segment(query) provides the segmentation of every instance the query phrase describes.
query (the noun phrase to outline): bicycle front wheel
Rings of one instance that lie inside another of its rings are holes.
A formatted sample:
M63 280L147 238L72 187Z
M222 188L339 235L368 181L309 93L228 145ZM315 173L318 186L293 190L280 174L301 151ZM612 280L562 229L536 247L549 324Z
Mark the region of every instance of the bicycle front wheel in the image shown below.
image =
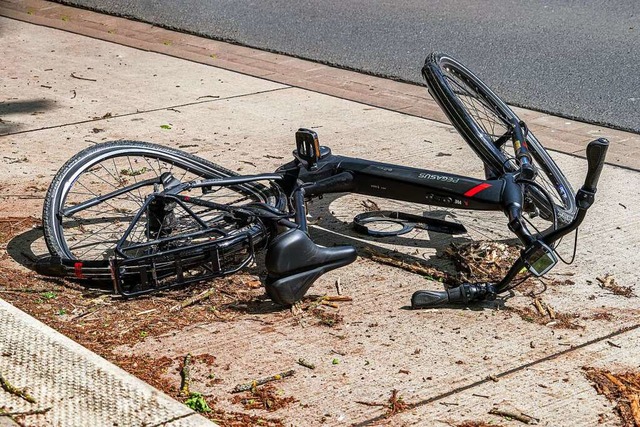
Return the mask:
M178 204L166 204L162 206L147 205L141 217L140 212L150 194L163 190L163 179L169 177L180 182L238 175L233 172L199 157L174 149L145 142L129 141L115 141L89 147L68 160L54 178L46 194L43 211L44 237L50 253L64 260L92 261L92 269L84 277L110 277L109 260L115 256L115 247L126 235L127 245L144 247L146 241L167 240L175 236L190 235L206 226L225 238L241 233L249 233L257 245L266 237L263 227L255 223L242 223L230 220L227 212L195 206L188 209ZM252 182L245 184L200 189L195 197L227 206L237 206L254 202L265 203L279 210L286 209L286 199L277 186L268 187L260 183Z
M506 172L514 172L519 169L515 161L515 153L512 143L510 123L514 120L520 121L514 112L490 89L474 74L454 58L442 53L433 53L428 57L422 70L430 92L460 134L484 163L487 178L495 178ZM534 165L539 172L535 181L542 189L529 185L526 196L529 213L539 213L542 218L549 221L556 220L558 226L570 223L576 215L575 194L568 180L530 130L527 135L528 146Z

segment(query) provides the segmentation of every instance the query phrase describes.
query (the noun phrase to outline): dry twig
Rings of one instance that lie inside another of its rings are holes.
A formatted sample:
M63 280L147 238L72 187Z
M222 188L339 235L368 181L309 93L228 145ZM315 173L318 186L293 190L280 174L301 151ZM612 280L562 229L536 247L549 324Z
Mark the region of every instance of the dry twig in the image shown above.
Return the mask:
M180 396L190 396L190 380L191 382L190 369L191 355L189 352L184 359L183 366L181 370L181 375Z
M302 358L300 358L297 363L302 366L306 367L313 370L314 369L316 368L315 364L309 362Z
M51 410L53 408L51 407L46 407L48 408L25 411L13 412L4 412L1 408L0 411L0 416L7 416L11 417L18 416L37 415L44 414Z
M515 410L509 410L496 408L492 408L489 412L491 414L511 418L517 420L526 424L532 424L536 423L540 420L538 419L514 409Z
M376 202L370 199L361 202L361 204L366 212L380 211L380 209Z
M371 260L384 264L396 267L418 274L430 277L435 280L441 280L447 283L451 283L455 282L451 276L444 272L443 272L436 268L421 265L417 262L413 263L409 263L397 258L387 256L367 248L365 251Z
M195 296L187 299L183 301L179 304L172 307L169 311L178 311L185 308L195 304L208 298L216 292L216 288L210 288Z
M75 75L75 73L73 72L69 75L73 78L81 80L96 82L98 80L94 79L86 78L84 77Z
M0 372L0 386L7 392L14 395L19 397L31 403L36 403L36 400L25 391L25 390L14 387Z
M241 384L236 385L232 391L232 393L237 393L251 390L256 387L273 381L277 381L289 376L292 376L296 371L292 369L278 374L256 380L249 383Z

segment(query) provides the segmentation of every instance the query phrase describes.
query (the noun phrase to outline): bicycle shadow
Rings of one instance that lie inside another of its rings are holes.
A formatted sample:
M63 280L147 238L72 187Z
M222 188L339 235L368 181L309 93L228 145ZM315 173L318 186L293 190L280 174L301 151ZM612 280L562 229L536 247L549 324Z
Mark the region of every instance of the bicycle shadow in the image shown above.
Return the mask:
M400 236L374 237L359 233L353 230L351 221L345 221L330 210L330 205L346 194L344 193L328 194L322 199L315 202L313 211L321 214L318 222L310 226L310 233L315 243L325 246L343 245L348 244L354 246L360 256L371 258L372 253L395 259L410 265L417 263L431 267L453 276L457 274L456 266L443 254L452 244L460 245L474 241L469 235L459 235L455 236L426 230L419 231L423 238L415 239L415 232ZM17 263L32 270L37 260L50 254L34 252L34 243L43 239L42 227L38 227L16 235L7 243L6 252ZM282 310L282 306L270 302L266 295L251 302L245 302L232 308L237 311L253 314L265 314ZM81 281L71 279L74 283L83 285L89 291L110 291L114 288L110 281ZM263 281L266 276L264 262L264 251L256 256L256 266L250 269L252 273L260 276ZM483 302L468 308L473 310L498 309L505 304L499 300L492 302ZM427 212L429 217L440 219L456 218L455 212L442 209ZM434 252L425 256L407 253L407 248L429 248ZM444 309L460 309L465 307L454 305L438 307ZM402 247L405 251L390 249L395 247ZM407 305L400 309L411 309ZM439 290L446 289L442 285ZM42 244L40 249L45 250Z
M323 199L315 200L312 211L318 213L319 221L310 223L310 233L316 243L326 246L345 244L344 238L358 249L374 249L385 253L391 253L399 257L406 257L408 261L428 262L435 267L449 267L453 265L443 256L447 248L470 243L476 240L469 233L454 235L416 228L407 234L396 236L376 237L354 231L352 218L363 210L361 205L359 210L353 209L348 220L341 219L332 209L330 205L348 193L336 193L323 196ZM459 215L453 210L441 208L422 212L425 217L456 222L465 226L469 225L462 221L458 221ZM422 249L431 249L436 252L427 256L414 256L407 253L411 248ZM512 244L518 243L518 239L510 237L492 236L491 240L497 243ZM389 246L399 247L405 250L391 251L384 248Z
M7 244L6 249L7 254L16 262L21 265L32 270L37 259L48 255L48 253L36 254L33 248L35 242L44 239L42 227L37 227L19 234L18 234L11 238Z

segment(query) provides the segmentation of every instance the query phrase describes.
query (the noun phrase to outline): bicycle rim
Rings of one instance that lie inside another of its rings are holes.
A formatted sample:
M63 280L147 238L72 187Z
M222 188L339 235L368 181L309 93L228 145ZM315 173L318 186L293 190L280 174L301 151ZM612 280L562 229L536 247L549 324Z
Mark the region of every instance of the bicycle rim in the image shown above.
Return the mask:
M485 164L487 177L495 177L507 172L516 172L515 153L510 135L510 121L514 119L519 120L513 111L474 74L454 59L442 54L432 54L427 60L423 72L431 92L459 132L474 150ZM535 181L553 201L552 205L541 191L535 188L530 188L527 195L530 202L537 207L542 217L547 220L556 218L561 225L573 220L576 211L573 191L570 185L555 163L532 133L528 131L527 140L533 162L539 173Z
M230 220L227 212L181 203L149 203L147 198L156 191L162 190L161 175L165 173L182 182L235 175L235 173L192 155L168 148L147 143L128 141L102 144L85 150L66 163L55 178L46 197L44 210L45 238L50 252L63 258L90 261L104 260L106 269L117 243L126 235L125 247L141 247L140 251L128 251L128 255L133 257L158 249L158 245L148 245L148 242L172 240L174 245L198 243L197 237L179 237L192 235L205 227L215 231L205 237L210 240L217 236L227 238L239 233L248 232L260 240L263 229L252 223L243 224ZM265 202L281 210L284 206L284 199L277 190L257 183L194 190L191 196L229 206L236 206L254 202Z

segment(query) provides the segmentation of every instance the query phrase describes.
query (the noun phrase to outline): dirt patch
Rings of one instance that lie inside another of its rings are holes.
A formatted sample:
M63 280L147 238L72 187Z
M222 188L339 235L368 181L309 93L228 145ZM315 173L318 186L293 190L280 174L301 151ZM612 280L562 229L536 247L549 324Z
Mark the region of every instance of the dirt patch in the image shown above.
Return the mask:
M570 313L563 313L555 312L553 318L547 313L542 313L536 309L531 307L510 307L505 307L506 313L516 313L525 321L558 329L584 329L585 327L576 322L580 319L580 314Z
M266 333L276 331L277 324L290 323L316 327L340 329L343 324L342 307L351 305L351 298L344 295L326 296L309 296L290 310L277 306L267 299L256 275L245 273L150 296L127 300L101 291L88 289L78 282L42 277L32 273L0 266L0 275L4 280L0 293L1 297L86 347L117 364L127 371L184 403L195 394L201 392L203 415L223 426L248 426L253 425L282 426L285 422L270 415L292 404L300 394L285 396L274 386L265 386L240 396L232 397L215 388L224 379L220 374L231 367L219 364L212 354L194 354L191 360L194 391L188 395L180 395L180 372L185 354L169 354L164 357L152 357L153 352L126 353L136 345L169 334L178 335L194 327L217 322L231 322L267 314L255 325ZM9 218L0 222L0 241L5 243L18 233L39 223L37 218ZM519 315L530 317L537 323L558 327L578 328L575 316L555 313L555 320L537 313L534 308L527 308ZM501 254L487 245L461 252L480 262L476 251L485 251L490 260L479 269L498 274L498 268L511 266L499 261ZM375 405L389 417L411 406L394 390L387 401ZM460 279L431 267L415 264L409 268L426 268L421 272L451 283ZM473 262L466 263L477 279L481 281ZM254 411L267 410L270 417L256 416ZM341 340L345 333L332 333Z
M603 395L616 404L615 408L617 413L621 417L624 427L640 427L640 373L636 372L613 373L607 370L589 367L584 367L585 375L593 384L598 393Z
M200 323L227 322L249 313L273 311L274 304L265 300L263 290L255 286L260 280L252 274L240 274L183 289L141 298L127 300L100 290L89 289L74 281L43 277L31 272L27 272L0 265L0 277L2 281L0 297L86 347L118 365L125 370L183 403L189 396L179 396L179 379L180 361L184 356L155 358L148 354L135 355L116 353L114 349L125 346L132 346L145 340L171 332L178 332L188 326ZM215 407L215 400L211 400L211 410L202 414L223 426L283 426L282 421L219 409ZM38 225L41 221L32 217L13 217L0 220L0 243L5 244L19 233ZM197 354L192 357L193 375L204 384L216 359L212 354ZM209 289L214 289L207 298L182 308L182 303ZM276 317L291 318L292 314L285 310L281 313L276 313ZM215 378L208 378L210 383L215 382Z
M337 327L343 323L343 316L339 313L340 303L353 301L350 297L337 295L335 296L326 295L318 297L310 296L304 298L291 308L295 323L299 324L307 321L313 319L312 324L329 327Z
M170 395L175 396L178 388L176 384L166 378L170 368L174 365L174 360L168 357L154 358L147 354L145 355L126 356L124 355L115 355L111 357L112 361L125 370L129 372L135 372L136 376L156 388Z
M31 216L27 217L12 217L0 218L0 241L5 244L19 233L27 229L41 225L41 220ZM4 258L8 255L4 252L3 257Z
M614 316L611 312L605 311L601 311L587 317L583 317L586 319L596 320L607 321L613 321L615 318L615 314Z

